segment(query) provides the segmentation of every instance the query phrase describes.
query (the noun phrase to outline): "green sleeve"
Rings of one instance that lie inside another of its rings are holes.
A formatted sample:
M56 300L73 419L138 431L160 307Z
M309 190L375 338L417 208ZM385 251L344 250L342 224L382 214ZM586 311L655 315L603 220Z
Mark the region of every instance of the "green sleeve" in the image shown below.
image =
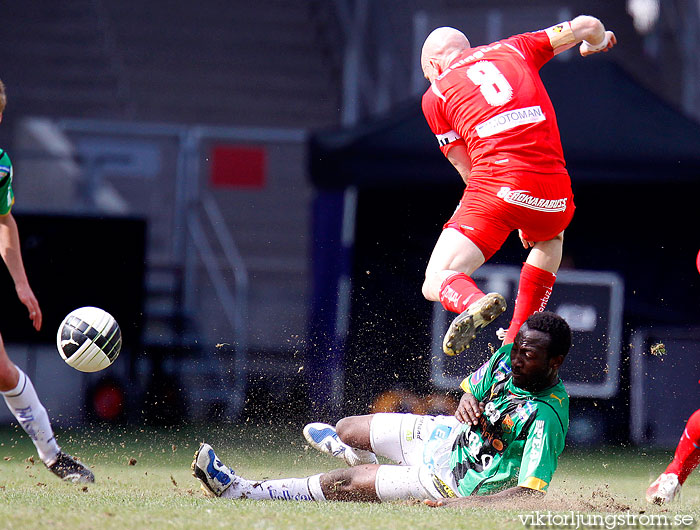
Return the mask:
M472 393L477 400L482 401L484 400L496 379L496 371L510 373L510 350L513 345L508 345L501 348L494 353L491 358L478 369L464 379L460 386L465 392Z
M13 167L8 154L4 151L0 150L0 215L7 215L10 211L14 202L14 196L12 188Z
M539 407L537 416L529 431L523 453L517 485L541 491L546 491L557 467L558 459L564 447L564 434L560 423L554 413L548 413Z

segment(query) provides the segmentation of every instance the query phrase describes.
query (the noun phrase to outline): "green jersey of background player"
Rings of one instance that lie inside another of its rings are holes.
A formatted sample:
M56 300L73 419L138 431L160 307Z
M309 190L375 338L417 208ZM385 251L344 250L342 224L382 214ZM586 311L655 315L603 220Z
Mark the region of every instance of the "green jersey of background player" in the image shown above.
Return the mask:
M94 475L90 470L71 456L62 451L56 441L47 412L39 399L31 380L24 372L11 361L0 336L0 394L15 418L32 440L42 461L50 471L62 479L71 482L94 482ZM28 311L28 316L34 328L40 330L42 323L42 312L38 301L29 283L22 258L18 228L11 210L14 203L14 197L12 188L13 170L9 155L0 148L0 254L12 278L18 298ZM6 96L4 84L0 80L0 122L6 105Z
M12 177L13 173L12 164L8 154L5 150L0 149L0 216L4 216L9 213L14 202L14 196L11 184L12 184Z
M464 380L461 385L466 394L481 403L477 426L466 424L458 427L458 434L453 445L450 461L450 468L457 483L458 493L463 496L487 493L502 489L504 485L518 485L536 490L545 491L556 469L558 457L563 450L569 419L569 402L567 393L561 381L552 386L539 390L535 388L531 391L516 385L511 364L512 343L497 351L487 363Z
M571 345L571 332L566 322L555 313L543 312L531 316L520 329L513 344L502 347L478 370L465 379L461 387L465 390L454 416L427 416L411 414L382 413L344 418L334 427L321 423L308 424L303 431L306 439L316 449L345 460L351 467L304 478L252 481L240 477L220 461L209 444L201 444L191 468L207 493L226 498L301 500L385 501L415 498L434 506L485 505L507 504L513 498L545 494L555 470L568 427L568 397L557 373ZM377 455L387 458L399 465L378 465Z

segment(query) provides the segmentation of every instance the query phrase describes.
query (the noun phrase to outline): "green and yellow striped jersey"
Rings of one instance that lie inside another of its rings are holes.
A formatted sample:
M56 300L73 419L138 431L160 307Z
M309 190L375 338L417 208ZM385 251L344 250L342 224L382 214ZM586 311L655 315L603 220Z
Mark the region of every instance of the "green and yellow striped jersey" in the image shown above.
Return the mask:
M0 149L0 215L7 215L10 211L14 203L14 196L12 188L12 184L13 170L11 161L6 151Z
M516 485L542 491L546 490L557 467L558 457L563 450L569 422L569 397L561 381L551 387L536 393L524 391L513 384L510 360L511 343L501 348L480 368L465 379L460 386L466 392L471 392L477 400L486 404L477 426L461 425L461 431L453 445L450 463L460 495L488 494Z

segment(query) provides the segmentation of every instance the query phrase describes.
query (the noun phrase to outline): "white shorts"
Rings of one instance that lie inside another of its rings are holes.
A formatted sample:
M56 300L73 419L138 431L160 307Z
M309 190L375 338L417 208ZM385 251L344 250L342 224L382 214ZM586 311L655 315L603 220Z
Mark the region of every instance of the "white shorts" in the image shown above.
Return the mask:
M370 426L370 440L373 452L390 459L401 465L415 469L398 468L394 466L381 466L378 471L378 476L396 475L397 480L408 481L418 481L430 498L436 499L457 495L457 486L449 466L449 461L454 440L458 435L460 422L453 416L427 416L411 414L387 413L376 413L372 419ZM379 487L385 480L377 480L378 494L382 497Z

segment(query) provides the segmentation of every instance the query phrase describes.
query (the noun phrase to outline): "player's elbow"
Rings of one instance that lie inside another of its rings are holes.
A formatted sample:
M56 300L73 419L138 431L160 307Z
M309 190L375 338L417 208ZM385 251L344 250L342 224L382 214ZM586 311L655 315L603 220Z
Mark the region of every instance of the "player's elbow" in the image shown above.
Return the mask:
M571 23L572 30L576 39L579 41L584 40L595 43L604 38L605 30L603 23L598 18L588 15L580 15L574 19Z

